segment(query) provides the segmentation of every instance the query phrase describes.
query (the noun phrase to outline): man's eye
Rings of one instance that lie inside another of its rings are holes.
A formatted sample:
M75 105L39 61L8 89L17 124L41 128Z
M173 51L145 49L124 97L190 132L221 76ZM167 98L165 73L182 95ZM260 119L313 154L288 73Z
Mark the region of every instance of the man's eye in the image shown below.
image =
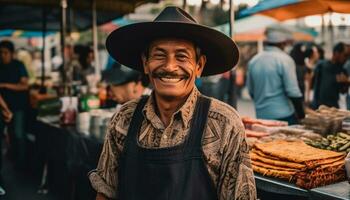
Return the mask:
M178 60L183 61L184 61L188 60L188 56L184 55L178 55L176 56Z
M160 59L165 58L165 55L163 54L154 54L152 57L156 59Z

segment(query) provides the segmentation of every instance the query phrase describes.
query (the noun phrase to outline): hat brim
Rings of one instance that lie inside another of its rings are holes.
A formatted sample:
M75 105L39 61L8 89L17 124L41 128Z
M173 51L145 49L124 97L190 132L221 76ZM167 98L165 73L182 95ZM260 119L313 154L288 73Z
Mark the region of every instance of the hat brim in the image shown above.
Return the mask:
M193 42L200 48L202 53L207 56L207 62L202 72L202 76L208 76L223 73L232 69L237 64L239 57L238 47L232 39L224 34L214 29L204 26L190 23L168 22L142 22L128 25L117 29L109 35L106 41L106 48L110 55L118 62L126 66L141 72L144 72L141 58L142 53L150 42L159 38L172 38L170 37L185 39Z

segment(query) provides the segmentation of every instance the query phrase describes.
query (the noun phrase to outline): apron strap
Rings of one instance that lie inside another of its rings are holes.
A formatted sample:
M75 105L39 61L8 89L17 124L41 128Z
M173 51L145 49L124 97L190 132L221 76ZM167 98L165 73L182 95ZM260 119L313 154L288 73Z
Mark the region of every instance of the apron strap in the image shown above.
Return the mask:
M142 124L144 117L142 113L142 111L147 101L149 96L142 96L140 99L134 112L128 130L125 143L123 152L129 152L127 151L133 149L135 150L137 148L132 148L131 149L132 145L137 144L138 140L138 136L139 130Z
M188 140L186 143L185 148L185 155L188 156L202 156L202 139L207 121L210 106L211 102L211 99L202 95L200 95L198 99L198 101L196 105L195 111L192 118L191 127Z

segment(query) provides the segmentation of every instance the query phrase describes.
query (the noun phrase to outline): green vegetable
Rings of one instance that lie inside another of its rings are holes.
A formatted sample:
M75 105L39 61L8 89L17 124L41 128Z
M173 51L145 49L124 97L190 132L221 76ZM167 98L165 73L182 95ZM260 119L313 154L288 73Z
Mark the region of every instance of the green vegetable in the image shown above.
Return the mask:
M349 135L345 133L340 133L342 132L338 133L338 137L339 136L347 140L350 140L350 135Z
M350 142L347 143L341 147L340 146L339 151L343 151L349 148L350 146Z

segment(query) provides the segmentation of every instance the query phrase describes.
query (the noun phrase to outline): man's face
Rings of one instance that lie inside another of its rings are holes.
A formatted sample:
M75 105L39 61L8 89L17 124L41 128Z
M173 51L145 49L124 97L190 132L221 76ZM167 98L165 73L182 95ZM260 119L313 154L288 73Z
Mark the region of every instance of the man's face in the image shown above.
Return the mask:
M336 61L337 63L342 65L343 64L345 63L348 58L347 50L342 51L344 52L337 52L333 53L335 54Z
M206 61L206 56L200 56L200 59L196 58L196 51L193 43L185 40L177 39L167 38L157 40L151 43L149 49L149 56L145 55L142 57L145 73L149 75L150 81L154 88L155 94L165 98L183 98L190 94L194 86L195 78L200 76Z
M126 103L128 101L139 97L134 96L136 95L135 90L136 84L137 86L136 82L130 82L125 84L116 86L117 85L111 85L110 90L111 94L110 95L112 99L113 100L120 104Z
M12 60L13 55L11 51L9 49L2 47L0 49L0 62L4 64L7 64L11 62Z

